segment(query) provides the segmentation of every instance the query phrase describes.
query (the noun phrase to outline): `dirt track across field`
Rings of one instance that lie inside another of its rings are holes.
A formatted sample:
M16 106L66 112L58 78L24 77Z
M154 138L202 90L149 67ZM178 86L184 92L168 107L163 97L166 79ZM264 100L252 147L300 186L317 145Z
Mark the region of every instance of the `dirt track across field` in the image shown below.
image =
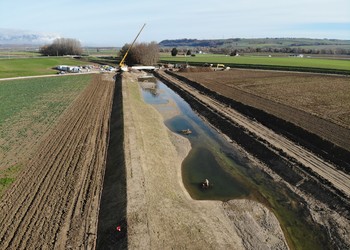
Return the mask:
M58 124L47 137L42 141L36 154L26 165L18 178L11 188L5 193L0 202L0 249L89 249L94 248L96 243L97 221L106 158L109 124L114 86L114 81L111 75L96 75L91 83L62 116Z

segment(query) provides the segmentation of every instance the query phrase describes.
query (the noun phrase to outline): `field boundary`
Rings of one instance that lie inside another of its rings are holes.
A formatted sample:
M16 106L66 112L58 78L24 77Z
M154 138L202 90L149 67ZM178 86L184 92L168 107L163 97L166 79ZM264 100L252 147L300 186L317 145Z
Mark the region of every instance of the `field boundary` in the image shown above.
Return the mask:
M275 65L253 64L249 64L229 63L225 63L226 68L227 67L234 68L255 69L266 70L289 71L299 72L320 73L326 74L345 75L350 75L350 70L332 69L323 68L305 67L285 66L279 65ZM192 66L202 66L207 62L196 62L174 61L161 59L160 62L163 63L177 64L181 64L185 63Z
M68 73L60 75L60 74L43 75L27 76L12 77L8 78L0 78L0 82L1 81L18 80L23 79L40 78L51 77L56 77L73 76L85 74L96 74L100 72L84 72L82 73Z

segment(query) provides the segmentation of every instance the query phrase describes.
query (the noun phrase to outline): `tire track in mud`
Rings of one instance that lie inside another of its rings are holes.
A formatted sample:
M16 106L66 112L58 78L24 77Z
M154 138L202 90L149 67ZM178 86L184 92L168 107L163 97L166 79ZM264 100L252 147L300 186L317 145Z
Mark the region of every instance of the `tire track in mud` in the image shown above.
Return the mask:
M40 145L36 157L31 160L8 192L3 195L0 205L0 249L26 249L31 248L35 249L44 248L56 249L79 248L93 248L96 240L97 222L99 204L103 181L109 129L109 120L114 89L114 81L111 76L96 75L91 83L61 117L60 121L48 136L43 141Z

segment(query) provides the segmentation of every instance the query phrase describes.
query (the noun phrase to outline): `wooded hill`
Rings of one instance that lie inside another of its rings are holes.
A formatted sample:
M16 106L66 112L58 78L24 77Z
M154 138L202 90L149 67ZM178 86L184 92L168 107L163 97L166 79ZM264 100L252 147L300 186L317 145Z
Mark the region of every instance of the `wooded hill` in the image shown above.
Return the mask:
M207 39L203 40L195 39L186 39L164 40L159 43L159 47L166 48L174 47L181 48L186 48L190 47L195 48L205 48L228 49L246 50L247 49L256 50L250 52L284 52L289 53L298 50L304 49L306 53L345 54L350 54L350 40L326 39L293 38L257 38L253 39L239 38L231 38L229 39Z

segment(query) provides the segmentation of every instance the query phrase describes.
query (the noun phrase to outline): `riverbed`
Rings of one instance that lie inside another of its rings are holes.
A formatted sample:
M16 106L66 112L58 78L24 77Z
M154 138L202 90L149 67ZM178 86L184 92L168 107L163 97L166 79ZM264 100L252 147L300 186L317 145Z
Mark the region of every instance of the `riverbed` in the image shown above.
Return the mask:
M326 247L325 235L316 224L308 222L310 217L308 210L303 205L302 199L289 190L284 184L275 182L270 176L250 162L245 154L239 148L224 137L196 114L184 100L160 81L156 81L155 88L142 90L144 100L155 107L162 115L167 126L172 132L182 134L181 130L189 129L192 133L184 136L191 142L192 149L182 164L182 179L185 187L193 199L202 200L219 200L226 201L231 199L244 198L254 200L262 203L273 211L279 220L290 246L318 248ZM202 189L201 184L207 178L210 183L210 189Z

